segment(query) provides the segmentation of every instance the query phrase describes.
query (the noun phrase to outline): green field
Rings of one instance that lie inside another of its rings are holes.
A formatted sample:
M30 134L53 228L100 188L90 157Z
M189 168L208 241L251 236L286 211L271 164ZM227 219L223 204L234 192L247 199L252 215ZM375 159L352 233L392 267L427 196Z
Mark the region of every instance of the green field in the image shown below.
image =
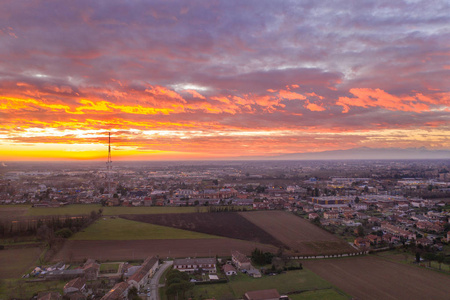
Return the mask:
M202 239L221 238L221 237L183 230L162 226L139 222L117 218L102 218L84 230L75 234L75 235L69 239L76 240L140 240L163 239Z
M0 251L0 279L13 278L19 277L25 273L29 268L34 267L42 251L39 247L34 247L32 248L26 248L3 250Z
M5 280L0 283L0 299L30 299L36 294L40 292L55 291L59 292L61 295L63 292L63 288L67 281L55 281L33 282L27 282L23 279L16 279L14 280Z
M331 284L312 272L306 269L301 270L296 270L273 276L264 276L261 278L252 278L244 274L238 274L237 276L233 276L229 282L224 284L199 285L195 286L190 295L194 299L203 299L207 298L224 299L231 299L242 298L245 292L254 290L275 289L281 294L286 294L290 292L301 291L313 291L317 289L325 289L330 290L335 288ZM335 299L349 299L344 297ZM307 299L316 299L314 298L304 298ZM340 296L337 292L333 292ZM306 297L309 295L304 293ZM330 295L333 293L329 291Z
M104 216L112 215L129 214L153 214L176 213L182 213L205 212L207 211L207 207L169 207L165 206L161 207L120 207L122 206L114 207L102 207L101 205L95 204L84 205L78 204L80 205L71 205L55 208L29 207L25 214L29 216L60 215L73 215L88 214L92 211L97 211L102 208ZM0 205L0 211L3 209Z

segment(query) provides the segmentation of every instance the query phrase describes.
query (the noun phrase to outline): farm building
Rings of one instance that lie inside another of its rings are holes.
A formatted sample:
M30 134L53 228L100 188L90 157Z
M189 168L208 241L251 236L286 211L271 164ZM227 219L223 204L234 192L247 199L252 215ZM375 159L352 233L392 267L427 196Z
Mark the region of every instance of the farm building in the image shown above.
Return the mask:
M174 260L173 267L173 268L178 270L182 272L185 272L192 273L201 269L205 272L212 273L216 273L216 262L215 258L197 258L193 259L187 258L189 259L178 259Z
M48 272L44 275L47 280L67 280L79 277L84 277L84 271L81 269L76 269L72 270L57 270Z
M128 291L131 286L126 282L120 282L115 285L106 295L101 298L101 300L110 300L127 299L128 293Z
M223 267L223 269L224 273L228 276L237 275L236 269L231 265L229 264L225 264Z
M244 299L247 300L279 300L280 296L277 290L275 289L271 289L267 290L261 290L246 292L244 295Z
M84 264L82 269L83 269L85 274L85 278L88 280L95 280L97 279L100 268L100 265L97 263L92 259L88 259L85 264Z
M145 284L150 277L152 277L156 270L159 264L159 261L157 257L148 257L144 262L139 270L134 273L127 281L128 284L135 287L139 290L141 286Z
M233 251L232 254L232 260L234 264L239 270L246 269L248 269L247 270L251 268L251 263L249 258L243 254L237 251Z
M77 292L84 292L86 288L86 280L82 278L78 277L68 282L64 287L63 292L64 290L64 295Z

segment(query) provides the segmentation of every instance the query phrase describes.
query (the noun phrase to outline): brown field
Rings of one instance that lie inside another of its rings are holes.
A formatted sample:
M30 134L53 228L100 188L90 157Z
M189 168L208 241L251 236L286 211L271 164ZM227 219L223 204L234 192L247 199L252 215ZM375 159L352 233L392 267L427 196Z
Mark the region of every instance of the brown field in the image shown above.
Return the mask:
M29 268L33 267L39 256L42 251L39 247L32 247L30 248L12 249L4 250L0 250L0 279L15 278L19 277L25 273Z
M311 270L340 289L358 299L449 299L450 291L450 276L433 271L413 266L388 261L378 257L372 256L362 256L349 258L303 261L304 266Z
M54 261L81 261L87 258L92 258L101 261L113 261L122 260L143 259L149 256L158 255L162 258L171 257L190 257L225 256L231 256L231 250L238 250L247 255L257 247L266 251L276 252L277 248L268 245L233 239L224 238L222 239L196 239L182 240L178 239L168 240L135 240L127 241L121 240L97 241L71 240L67 241L63 247L52 259Z
M313 255L351 253L357 251L345 241L312 224L308 221L292 214L292 213L281 211L254 211L252 212L243 212L239 214L248 220L275 237L288 247L294 254L303 255Z
M236 212L227 212L225 213L193 213L171 214L143 215L120 215L121 218L164 226L214 235L254 242L273 245L279 247L284 244L267 232L260 228L258 224L254 224Z
M23 216L28 212L29 206L13 205L1 205L0 208L0 218L9 218L7 219Z

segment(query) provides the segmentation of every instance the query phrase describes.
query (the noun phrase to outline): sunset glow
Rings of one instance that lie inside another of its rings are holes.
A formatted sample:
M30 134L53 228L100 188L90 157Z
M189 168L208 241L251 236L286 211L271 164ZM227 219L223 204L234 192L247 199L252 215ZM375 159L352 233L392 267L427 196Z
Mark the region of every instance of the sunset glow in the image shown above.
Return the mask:
M348 1L302 5L295 2L259 1L254 2L226 1L210 2L120 1L94 2L86 1L44 3L40 1L25 3L4 0L0 5L0 160L106 160L108 131L112 136L114 160L229 159L247 157L267 157L280 154L314 152L362 147L450 149L450 5L444 1L415 3L390 1L351 6Z

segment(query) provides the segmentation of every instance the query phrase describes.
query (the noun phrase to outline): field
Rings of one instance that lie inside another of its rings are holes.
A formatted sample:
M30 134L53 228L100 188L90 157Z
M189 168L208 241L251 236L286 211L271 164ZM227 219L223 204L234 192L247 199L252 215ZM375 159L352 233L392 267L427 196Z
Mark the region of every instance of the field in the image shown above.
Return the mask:
M35 295L41 292L55 291L61 294L63 293L63 288L67 281L49 281L31 282L27 282L23 279L8 279L0 282L0 299L32 299L34 294Z
M7 218L11 218L23 216L28 212L29 208L29 206L25 205L0 205L0 219Z
M242 298L245 292L254 290L269 289L277 289L280 294L285 294L295 292L304 292L296 295L296 299L304 299L300 295L307 297L307 291L313 291L321 288L329 294L340 296L338 299L350 299L345 295L339 294L330 283L326 281L307 269L302 270L291 271L275 276L265 276L259 279L255 279L243 274L233 276L229 282L225 284L201 285L196 286L192 292L192 299L199 299L212 298L219 299L233 299Z
M16 278L22 275L30 268L35 266L35 263L39 257L39 256L42 251L39 247L34 247L32 248L26 248L3 250L0 251L0 279L12 278Z
M71 205L54 208L30 207L27 208L25 215L32 216L41 216L64 215L75 215L88 214L92 211L97 211L102 208L104 216L127 214L157 214L180 213L206 212L208 207L102 207L101 205L93 204L88 205ZM0 206L0 211L2 211L2 206Z
M450 276L433 271L390 261L374 256L362 256L360 257L304 261L303 265L310 269L323 278L347 293L359 299L448 299L450 292Z
M102 218L87 228L71 237L72 240L142 240L165 239L209 239L220 238L220 237L194 232L169 227L161 226L117 218Z
M131 220L166 226L208 234L261 243L274 245L278 247L283 244L273 236L235 212L227 212L225 213L195 213L173 214L145 215L121 215L121 217Z
M92 258L101 261L115 261L140 259L144 259L149 256L158 255L162 258L173 257L205 257L218 255L221 256L231 256L231 250L238 250L244 253L248 254L257 247L266 251L276 252L278 249L270 245L262 244L234 239L224 238L216 238L212 239L169 239L147 240L98 240L94 241L78 240L70 240L66 242L61 250L51 259L56 262L61 260L70 261L82 261L87 258Z
M355 252L355 249L346 242L305 220L290 213L282 211L255 211L238 213L248 220L275 237L288 247L294 254L303 255L310 255L333 254L348 253Z
M289 297L292 300L345 300L352 299L348 296L344 295L336 290L331 288L332 289L324 289L320 290L308 291L297 294L290 294Z

